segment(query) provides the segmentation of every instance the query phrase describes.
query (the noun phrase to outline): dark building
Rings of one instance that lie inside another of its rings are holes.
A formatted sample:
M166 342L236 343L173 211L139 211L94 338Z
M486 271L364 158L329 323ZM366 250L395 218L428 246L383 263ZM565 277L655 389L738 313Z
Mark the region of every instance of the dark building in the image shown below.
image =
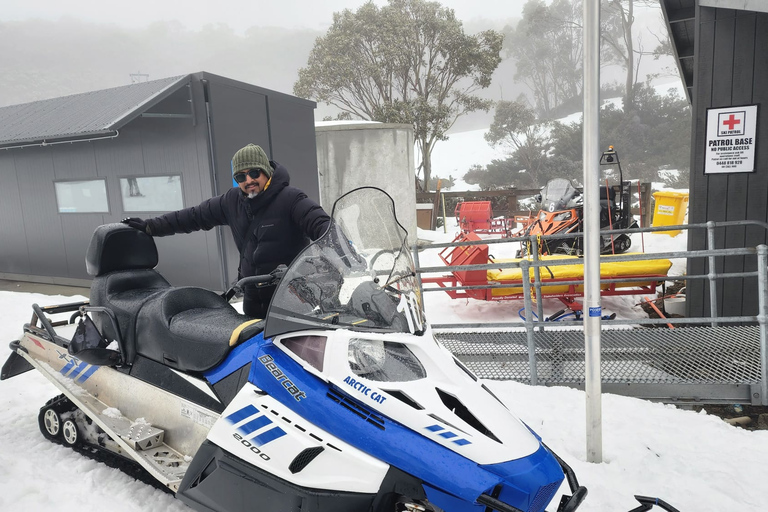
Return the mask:
M660 0L680 70L693 109L690 180L689 224L711 221L750 221L768 222L768 65L768 3L764 0ZM718 286L718 315L723 316L758 315L757 279L745 279L739 284L730 279L728 287ZM716 230L715 245L717 249L751 247L766 243L766 229L755 226L735 226ZM687 287L687 307L689 316L710 316L709 286L705 280L689 280ZM747 257L717 257L716 272L755 271L755 259ZM702 230L689 231L688 250L700 250L707 248L707 234ZM688 260L688 275L702 275L708 272L705 260L699 258Z
M95 227L131 216L146 218L196 204L233 186L230 160L236 150L251 142L261 145L271 158L287 166L293 183L317 201L319 196L314 120L314 102L203 72L103 90L0 108L0 278L67 285L87 285L91 282L85 268L85 252ZM156 239L160 256L159 270L173 285L193 285L222 290L236 278L238 255L228 227L208 231Z

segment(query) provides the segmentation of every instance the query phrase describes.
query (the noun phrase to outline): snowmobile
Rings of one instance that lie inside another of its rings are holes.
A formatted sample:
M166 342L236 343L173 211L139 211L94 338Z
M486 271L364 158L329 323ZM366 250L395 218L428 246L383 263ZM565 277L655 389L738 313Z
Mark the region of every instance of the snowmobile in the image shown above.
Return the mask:
M583 232L583 196L566 178L554 178L546 184L537 198L540 213L515 236L522 237L556 235L579 234ZM616 166L619 180L618 193L616 187L608 184L600 187L600 224L601 230L637 229L638 225L631 214L630 190L631 182L624 181L619 158L612 145L608 150L601 154L600 166ZM583 255L583 239L580 235L571 237L545 238L540 239L540 254L556 254ZM626 252L631 246L631 239L627 234L609 235L601 235L601 254L618 254ZM522 257L530 254L530 242L524 242L517 256Z
M2 380L36 368L62 392L39 409L39 426L44 437L141 476L199 511L332 512L543 512L565 480L571 491L557 505L557 512L576 511L587 493L569 466L503 404L471 371L433 338L426 318L405 231L395 218L393 200L380 189L365 187L342 196L333 207L331 226L325 235L307 247L290 265L268 275L243 278L232 289L278 283L265 321L242 316L223 295L197 287L172 287L156 270L158 253L152 237L120 223L98 226L87 250L87 270L93 277L89 301L46 307L33 306L33 314L2 370Z

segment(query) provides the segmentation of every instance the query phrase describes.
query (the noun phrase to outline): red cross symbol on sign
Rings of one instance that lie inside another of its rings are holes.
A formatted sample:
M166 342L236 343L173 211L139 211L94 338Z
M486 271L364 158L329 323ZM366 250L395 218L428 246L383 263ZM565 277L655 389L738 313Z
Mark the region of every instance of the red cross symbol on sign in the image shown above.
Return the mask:
M741 123L741 120L737 119L736 118L732 113L729 118L723 121L723 125L727 125L729 130L733 130L735 126Z

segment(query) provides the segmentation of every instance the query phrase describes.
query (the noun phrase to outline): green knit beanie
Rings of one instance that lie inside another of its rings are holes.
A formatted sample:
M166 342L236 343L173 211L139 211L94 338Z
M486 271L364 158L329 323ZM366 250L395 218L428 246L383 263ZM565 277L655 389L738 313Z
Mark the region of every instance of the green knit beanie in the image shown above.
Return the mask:
M233 174L255 168L260 168L270 179L273 173L273 169L265 152L259 145L249 144L242 148L235 153L232 159L232 170Z

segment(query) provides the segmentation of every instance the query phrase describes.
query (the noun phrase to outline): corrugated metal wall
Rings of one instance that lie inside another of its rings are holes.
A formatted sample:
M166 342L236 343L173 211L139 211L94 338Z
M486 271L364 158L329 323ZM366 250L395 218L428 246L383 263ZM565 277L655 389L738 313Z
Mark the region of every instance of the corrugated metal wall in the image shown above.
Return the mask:
M768 14L739 10L699 7L697 13L696 53L697 57L693 102L694 114L689 222L753 220L768 222L768 97ZM759 104L755 162L755 173L717 174L705 175L707 108ZM757 315L757 292L755 279L748 279L741 282L718 287L718 316ZM752 247L766 242L766 231L756 228L734 227L716 232L716 248ZM709 316L709 292L707 282L696 280L688 283L687 296L691 316ZM716 272L730 272L755 269L754 258L731 257L718 259ZM690 232L688 250L705 249L707 241L705 232ZM705 261L689 261L688 274L702 274L707 272Z
M189 89L184 87L150 109L153 114L193 113L195 118L163 117L139 117L122 128L118 137L111 139L4 150L0 150L0 278L64 284L87 285L90 279L85 270L85 253L93 231L100 224L117 222L128 216L152 217L166 212L125 213L120 194L120 177L181 175L184 207L194 206L232 186L230 160L235 151L251 141L272 149L273 158L288 166L295 184L317 199L318 192L313 113L314 104L214 75L200 73L194 75ZM172 284L199 286L219 290L234 279L238 257L229 229L225 228L156 239L161 261L157 268ZM54 180L89 179L106 178L110 213L58 213ZM220 260L223 244L226 248L227 272L225 276ZM206 85L208 89L210 109L206 109ZM268 95L274 97L267 116ZM276 123L270 133L270 115ZM211 169L211 161L215 166L215 180Z

